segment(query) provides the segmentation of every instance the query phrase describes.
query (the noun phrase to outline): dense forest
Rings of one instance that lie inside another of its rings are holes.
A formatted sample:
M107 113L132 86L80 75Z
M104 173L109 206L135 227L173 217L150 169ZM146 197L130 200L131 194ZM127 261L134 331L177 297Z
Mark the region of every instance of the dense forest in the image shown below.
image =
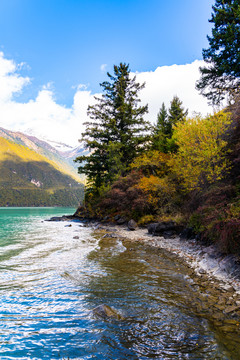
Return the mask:
M108 216L111 220L116 214L135 219L141 226L150 222L170 220L189 228L203 241L217 244L223 253L240 253L240 96L239 92L240 66L240 6L238 0L216 0L210 22L213 23L212 36L208 36L209 48L202 51L206 66L200 69L201 77L196 85L197 89L214 105L219 107L224 99L226 105L222 109L202 118L200 114L190 117L178 96L174 96L168 110L163 102L153 126L143 119L149 108L140 104L138 96L144 85L138 84L135 77L131 76L129 65L122 63L114 68L113 76L108 72L108 81L102 82L103 96L97 99L97 104L88 108L90 121L85 124L86 129L82 136L85 147L90 150L90 155L78 157L76 161L80 163L79 172L87 175L88 183L85 198L85 209L78 209L86 215L101 218ZM181 89L176 89L176 93L181 93Z
M51 206L68 207L75 207L79 205L79 200L83 198L83 187L71 189L60 189L53 192L49 192L45 190L33 189L14 189L8 188L4 189L0 189L0 202L1 206L6 207L6 206L13 207L47 207Z

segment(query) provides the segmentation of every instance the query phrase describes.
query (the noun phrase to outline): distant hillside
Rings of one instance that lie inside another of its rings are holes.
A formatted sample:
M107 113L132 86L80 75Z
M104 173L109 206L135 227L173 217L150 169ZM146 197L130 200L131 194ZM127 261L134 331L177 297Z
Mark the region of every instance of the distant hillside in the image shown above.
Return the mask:
M27 135L20 132L16 132L5 129L0 127L0 136L17 144L25 146L39 154L44 156L53 162L55 167L58 167L60 171L65 173L73 177L76 181L81 182L82 178L77 171L77 164L73 160L84 152L84 149L80 146L76 148L72 148L66 145L51 142L51 144L46 141L41 140L34 136ZM53 144L54 146L50 145Z
M26 136L25 134L11 132L0 128L0 206L77 206L82 199L83 195L83 184L80 183L80 179L75 169L66 163L64 159L56 150L46 143L36 138Z

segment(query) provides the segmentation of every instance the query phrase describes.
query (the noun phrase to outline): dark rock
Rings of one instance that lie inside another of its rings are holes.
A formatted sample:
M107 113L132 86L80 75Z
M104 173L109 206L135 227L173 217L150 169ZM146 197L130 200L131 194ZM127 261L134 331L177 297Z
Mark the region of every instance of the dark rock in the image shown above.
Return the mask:
M169 231L176 232L177 230L177 225L173 221L169 221L167 222L163 222L153 223L149 225L148 226L148 233L152 234L153 235L157 235L155 236L162 235L164 232Z
M195 240L197 241L201 241L202 240L201 235L199 232L197 235L196 233Z
M172 230L168 230L170 231L163 231L162 235L165 239L172 238L176 235L176 232Z
M73 239L79 239L79 236L74 236Z
M122 217L120 215L116 215L115 217L114 215L114 220L117 221Z
M124 217L120 217L117 221L118 226L119 225L122 225L126 223L127 221L128 220Z
M180 238L183 239L188 239L186 240L193 239L194 239L196 234L195 233L193 228L191 227L187 228L185 228L180 234Z
M71 221L69 220L74 221L80 221L80 219L76 219L76 217L72 215L64 215L60 217L57 216L49 218L51 219L45 220L48 221Z
M66 227L71 227L73 225L71 224L67 225L64 226Z
M46 221L65 221L65 218L63 217L53 217L48 220Z
M128 223L128 229L132 231L136 229L138 225L137 224L132 218Z

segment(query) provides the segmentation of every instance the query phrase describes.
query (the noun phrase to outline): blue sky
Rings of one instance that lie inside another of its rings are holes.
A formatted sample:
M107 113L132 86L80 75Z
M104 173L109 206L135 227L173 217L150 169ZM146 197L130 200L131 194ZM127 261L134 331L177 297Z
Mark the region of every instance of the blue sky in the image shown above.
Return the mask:
M210 31L209 19L211 14L211 5L214 1L204 0L199 1L193 0L90 0L0 0L0 45L6 57L13 59L18 63L25 62L28 66L23 73L34 79L33 85L29 91L37 90L44 84L51 82L56 90L56 95L60 102L69 105L72 101L74 87L81 83L87 84L94 91L99 91L99 82L103 81L106 77L100 68L102 64L107 64L107 70L111 72L113 64L117 64L121 61L129 63L131 70L140 72L154 70L159 66L177 64L185 64L202 58L202 48L207 46L206 36ZM25 95L31 95L25 91Z
M112 72L113 64L117 64L122 61L130 64L131 71L148 74L163 66L192 64L195 60L202 60L202 48L208 47L207 34L210 34L211 26L208 21L211 16L211 7L215 1L207 0L125 0L119 1L109 0L0 0L0 49L3 53L3 58L15 63L15 68L11 73L23 78L28 79L19 91L13 91L11 101L24 102L35 101L42 89L48 89L48 93L57 104L69 109L74 106L74 100L80 84L85 84L87 89L93 94L100 91L99 83L106 79L106 71ZM171 90L176 93L179 89ZM159 108L162 100L159 99Z

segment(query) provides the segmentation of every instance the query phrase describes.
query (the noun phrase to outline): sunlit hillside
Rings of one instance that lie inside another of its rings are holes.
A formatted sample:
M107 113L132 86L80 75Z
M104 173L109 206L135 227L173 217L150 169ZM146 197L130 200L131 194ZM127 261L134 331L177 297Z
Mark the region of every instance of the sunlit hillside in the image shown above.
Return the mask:
M4 138L0 137L0 206L49 206L56 205L61 206L74 205L78 205L81 200L84 186L77 181L63 168L58 163L53 161L31 149L23 145L8 140Z
M65 152L59 151L47 142L39 139L35 137L24 134L20 132L16 132L1 128L0 129L0 138L2 138L10 141L12 145L1 144L2 149L1 152L4 152L4 149L8 148L8 152L16 152L20 156L19 152L23 153L20 157L33 160L33 158L36 160L42 158L37 155L40 155L45 158L45 161L50 162L54 167L72 177L78 182L81 182L81 178L77 171L77 167L72 160L79 155L82 151L82 149L75 149L73 156L69 156L69 151ZM25 150L21 147L16 148L17 145L23 145Z

